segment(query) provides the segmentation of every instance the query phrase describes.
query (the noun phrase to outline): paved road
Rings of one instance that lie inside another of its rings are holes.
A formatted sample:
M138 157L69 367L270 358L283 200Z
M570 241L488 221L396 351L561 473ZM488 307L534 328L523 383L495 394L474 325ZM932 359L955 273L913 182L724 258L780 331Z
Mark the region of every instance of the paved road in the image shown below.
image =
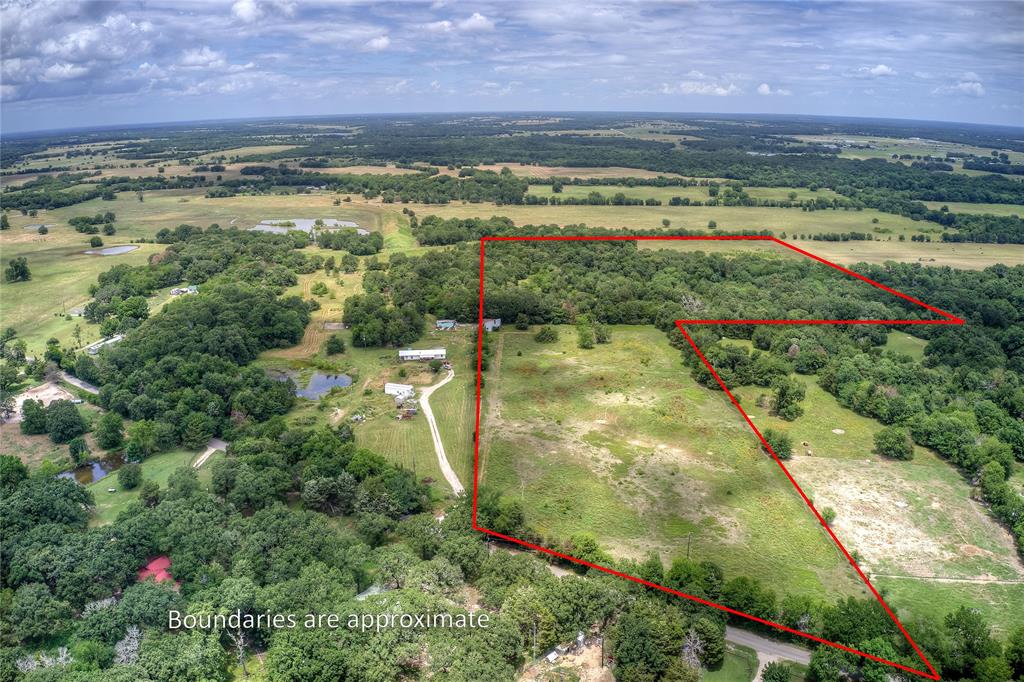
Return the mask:
M731 643L749 647L755 650L758 660L758 670L754 679L759 680L764 667L768 663L774 661L787 661L806 665L810 664L811 652L805 649L795 645L770 639L732 626L726 626L726 640Z
M424 415L427 419L438 460L439 465L442 472L455 494L463 494L465 490L447 459L443 443L438 430L435 419L429 404L429 397L436 390L451 381L454 377L454 370L449 370L448 374L444 379L433 385L422 389L420 402Z
M69 374L65 372L61 372L60 377L62 380L74 386L91 394L95 395L99 393L99 388L91 384Z
M193 467L199 469L217 450L225 451L229 443L217 438L212 438L208 441L206 449L194 463Z

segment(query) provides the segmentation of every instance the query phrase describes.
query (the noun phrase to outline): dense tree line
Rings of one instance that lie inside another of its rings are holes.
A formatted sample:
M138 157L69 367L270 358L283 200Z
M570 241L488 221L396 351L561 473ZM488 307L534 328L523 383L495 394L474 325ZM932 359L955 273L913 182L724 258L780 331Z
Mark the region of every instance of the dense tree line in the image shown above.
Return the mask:
M207 185L206 176L177 176L170 178L162 176L146 176L134 178L123 176L101 178L94 186L83 188L63 182L49 183L26 188L8 187L0 196L0 206L6 209L34 210L43 209L54 209L72 205L98 198L106 200L114 200L117 192L137 192L168 189L189 189Z
M359 235L355 229L340 229L322 230L317 233L315 239L317 244L323 248L346 251L351 254L358 256L377 254L383 249L384 243L383 235L379 232L372 232L368 235Z
M256 166L242 168L243 175L261 177L258 182L247 178L225 181L222 186L238 189L251 188L269 192L274 186L314 186L344 193L359 194L368 199L381 198L385 203L408 202L443 204L453 201L490 202L501 204L523 204L529 181L514 175L507 168L499 173L464 168L459 177L424 173L404 174L329 174L306 172L285 167Z

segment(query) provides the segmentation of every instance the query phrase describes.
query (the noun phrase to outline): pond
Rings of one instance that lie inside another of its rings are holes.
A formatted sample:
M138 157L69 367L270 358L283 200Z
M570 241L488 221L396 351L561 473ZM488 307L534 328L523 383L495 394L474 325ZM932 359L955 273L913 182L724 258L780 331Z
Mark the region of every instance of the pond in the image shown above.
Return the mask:
M312 400L318 399L329 392L332 388L339 387L347 387L351 385L353 381L351 377L345 374L327 374L316 371L311 378L305 389L297 390L295 395Z
M88 462L73 469L58 474L58 478L64 478L74 480L83 485L87 485L103 479L118 469L124 462L120 456L111 456L101 460Z
M112 246L99 249L90 249L82 252L87 255L95 255L106 256L119 255L133 251L140 247L136 245L120 245L116 246Z

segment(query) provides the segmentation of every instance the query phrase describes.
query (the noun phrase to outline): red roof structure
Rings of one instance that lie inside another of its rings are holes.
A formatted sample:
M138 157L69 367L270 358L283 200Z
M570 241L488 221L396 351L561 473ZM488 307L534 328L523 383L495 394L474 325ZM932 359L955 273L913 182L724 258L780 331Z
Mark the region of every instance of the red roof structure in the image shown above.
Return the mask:
M169 557L165 555L160 555L150 560L143 568L139 569L137 576L139 581L143 581L152 577L156 582L175 581L169 571L171 565L171 561Z

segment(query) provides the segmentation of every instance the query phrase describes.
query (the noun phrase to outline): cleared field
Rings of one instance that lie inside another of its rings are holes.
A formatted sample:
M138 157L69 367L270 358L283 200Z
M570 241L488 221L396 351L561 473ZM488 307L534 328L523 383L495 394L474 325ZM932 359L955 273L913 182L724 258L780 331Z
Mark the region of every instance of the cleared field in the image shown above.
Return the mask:
M615 326L610 344L586 351L577 350L573 328L563 327L560 342L538 345L529 333L504 331L504 353L488 378L485 399L498 404L488 412L482 430L483 483L522 500L529 524L549 539L563 539L582 531L590 531L615 555L641 557L653 549L669 560L691 548L691 558L720 562L728 575L772 575L778 591L828 597L864 593L854 574L774 463L758 451L755 438L723 394L702 388L692 380L662 332L651 328Z
M962 243L891 241L859 241L837 242L802 240L789 240L796 246L837 263L850 265L862 262L880 264L889 261L919 263L929 267L946 266L954 268L980 270L999 263L1011 266L1024 264L1024 245L1009 245ZM680 250L699 250L711 253L731 253L754 250L761 253L778 252L780 257L802 257L774 244L749 242L675 242L642 242L640 248L668 248Z
M687 198L691 200L707 201L710 197L708 186L671 186L667 187L612 185L565 185L560 193L554 194L551 185L532 185L529 189L530 194L550 197L554 196L580 198L584 198L594 191L608 197L621 193L629 198L647 199L652 198L660 200L666 204L674 197ZM806 188L779 187L775 188L751 187L743 189L749 196L760 199L787 200L791 192L796 194L796 200L812 200L819 197L829 199L841 197L831 190L823 189L812 192Z
M1024 217L1024 206L1011 204L970 203L960 202L923 202L931 209L938 210L944 206L948 207L950 212L959 213L990 214L1000 216L1006 216L1015 215Z
M0 324L15 328L28 345L30 355L40 355L47 338L54 337L66 344L72 342L75 327L80 325L83 343L100 339L99 328L78 317L67 319L66 315L75 307L86 303L90 298L88 289L99 274L120 263L136 265L145 263L149 255L163 250L163 246L152 244L140 244L138 249L121 255L109 256L86 255L82 252L89 248L83 236L65 224L54 228L45 237L17 229L22 217L11 216L12 229L0 239L0 267L5 267L11 259L22 255L27 259L32 277L30 281L0 284L1 303ZM120 234L105 238L105 245L125 244L129 238Z
M504 167L508 167L514 175L539 178L558 177L593 178L616 178L635 177L639 178L672 177L685 177L674 173L657 172L644 169L612 166L604 167L578 167L525 165L517 163L497 164L484 164L473 166L479 169L500 172ZM440 167L440 172L457 175L459 171Z
M927 344L926 340L918 338L906 333L898 331L889 331L885 347L885 349L911 356L916 360L921 360L924 355L924 349Z
M838 512L832 527L847 548L859 556L861 566L872 575L886 576L886 585L898 585L898 596L889 603L908 613L931 612L935 598L931 585L970 586L969 590L961 593L961 600L984 610L993 622L1008 628L1016 613L1024 612L1024 565L1017 556L1012 537L972 498L970 484L950 465L925 448L915 448L915 458L909 462L885 460L873 454L873 437L882 425L840 406L833 396L819 388L813 377L799 377L807 387L804 416L792 422L781 421L756 404L758 396L769 391L759 387L741 387L734 391L759 428L773 428L788 432L794 443L795 457L786 465L820 510L829 507ZM895 338L895 345L914 343L906 334ZM944 602L939 610L946 612L956 607Z
M254 145L220 150L203 154L197 157L197 161L206 162L218 159L225 159L245 157L250 155L265 154L270 154L296 148L298 145Z
M715 221L719 230L769 229L778 234L815 234L851 232L876 233L882 239L902 234L908 237L915 234L939 234L942 230L936 225L874 210L820 210L811 212L798 209L746 207L704 206L546 206L475 204L439 205L408 204L419 216L436 215L447 218L507 216L518 225L568 225L583 224L594 227L642 229L662 229L662 220L669 219L671 228L707 229L709 221Z
M848 135L798 135L793 137L806 141L830 144L842 144L848 142L860 145L869 144L873 148L867 149L843 149L840 156L859 159L880 158L890 158L892 154L902 155L907 154L918 156L930 155L934 157L945 157L946 152L961 153L969 153L981 156L989 156L992 150L976 146L918 138L891 138L887 137ZM1020 163L1024 158L1024 153L1007 150L998 150L1007 153L1013 163Z

